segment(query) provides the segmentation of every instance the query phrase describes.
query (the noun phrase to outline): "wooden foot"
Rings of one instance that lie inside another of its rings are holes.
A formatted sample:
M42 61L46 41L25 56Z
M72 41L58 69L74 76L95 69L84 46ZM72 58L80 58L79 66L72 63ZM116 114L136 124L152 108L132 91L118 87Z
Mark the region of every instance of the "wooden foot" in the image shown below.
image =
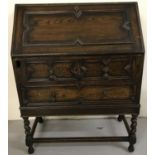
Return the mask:
M36 117L38 118L38 122L41 123L43 123L43 118L41 117Z
M31 154L34 152L33 145L33 139L31 133L30 123L28 119L28 117L23 117L24 123L25 135L26 133L25 139L25 143L28 148L28 153Z
M33 147L29 147L28 150L29 155L30 154L34 153L34 148Z
M129 145L128 150L130 152L134 152L135 148L134 150L134 145Z
M132 115L131 122L130 130L129 139L129 145L128 150L129 152L133 152L134 150L134 145L136 142L136 134L137 120L137 116L139 115Z
M117 119L120 123L123 119L123 115L119 115Z

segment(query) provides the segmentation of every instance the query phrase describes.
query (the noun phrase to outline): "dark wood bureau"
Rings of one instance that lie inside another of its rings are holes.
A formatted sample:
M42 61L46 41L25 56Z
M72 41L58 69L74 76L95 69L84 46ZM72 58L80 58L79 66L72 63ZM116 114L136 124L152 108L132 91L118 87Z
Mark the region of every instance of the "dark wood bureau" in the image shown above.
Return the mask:
M137 118L140 108L140 95L144 54L144 48L137 3L101 3L93 4L17 4L15 8L15 13L11 55L19 98L21 116L24 120L24 125L26 136L26 143L29 153L34 153L33 143L38 142L69 142L90 141L94 142L99 141L125 141L130 143L128 150L131 152L134 151L134 145L136 142L136 132ZM53 116L55 115L118 115L118 120L124 122L129 135L125 137L88 137L44 138L34 138L33 136L38 122L42 122L42 116ZM126 113L132 115L130 127L128 124L125 117ZM34 124L30 127L29 117L36 117Z

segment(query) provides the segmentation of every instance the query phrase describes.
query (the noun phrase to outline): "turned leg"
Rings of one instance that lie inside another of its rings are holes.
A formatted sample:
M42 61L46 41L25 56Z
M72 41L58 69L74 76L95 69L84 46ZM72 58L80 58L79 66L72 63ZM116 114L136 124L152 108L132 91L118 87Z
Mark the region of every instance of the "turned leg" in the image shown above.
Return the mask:
M25 135L26 133L25 142L27 147L28 145L28 153L31 154L34 152L33 143L33 139L31 133L30 123L28 119L28 117L23 117L24 123Z
M133 152L134 150L134 145L136 142L136 134L137 120L138 115L132 115L131 122L131 127L130 125L131 130L130 128L129 141L129 145L128 150L129 152Z
M123 119L123 115L119 115L117 119L120 123Z
M41 117L37 117L39 123L43 123L43 118Z

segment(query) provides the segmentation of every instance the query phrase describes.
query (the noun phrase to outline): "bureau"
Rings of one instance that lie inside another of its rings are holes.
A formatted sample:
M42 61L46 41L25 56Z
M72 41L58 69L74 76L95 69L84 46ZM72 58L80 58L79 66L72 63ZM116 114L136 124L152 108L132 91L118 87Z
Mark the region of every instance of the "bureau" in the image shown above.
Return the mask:
M137 119L140 109L140 97L142 74L143 69L144 49L143 41L137 3L134 2L130 3L94 3L82 4L78 3L72 4L17 4L15 7L14 26L13 31L11 54L20 106L21 117L24 119L25 141L29 153L34 153L33 143L40 142L85 142L89 141L94 142L120 141L129 142L128 152L133 152L136 141L136 133ZM38 122L43 123L42 117L47 116L59 116L61 115L118 115L118 120L123 121L128 132L128 136L112 137L92 137L40 138L34 137L35 130ZM29 117L36 117L34 124L30 127ZM124 115L131 115L131 122L129 125Z

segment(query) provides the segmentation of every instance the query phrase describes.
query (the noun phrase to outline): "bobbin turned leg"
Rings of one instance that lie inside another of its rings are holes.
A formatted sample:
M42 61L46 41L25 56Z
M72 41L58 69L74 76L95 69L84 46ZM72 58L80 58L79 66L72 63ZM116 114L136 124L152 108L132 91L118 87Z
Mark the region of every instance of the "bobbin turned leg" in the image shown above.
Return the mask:
M123 119L123 115L119 115L117 119L120 123Z
M129 152L133 152L134 150L134 145L136 142L136 134L137 120L138 115L134 115L136 114L132 115L131 122L131 127L130 125L131 130L130 128L129 141L129 145L128 150Z
M28 119L28 117L23 117L24 123L25 135L26 133L25 142L27 147L28 145L28 153L31 154L34 152L33 143L33 139L31 133L30 123Z
M38 118L38 122L41 123L43 123L43 118L41 117L36 117Z

